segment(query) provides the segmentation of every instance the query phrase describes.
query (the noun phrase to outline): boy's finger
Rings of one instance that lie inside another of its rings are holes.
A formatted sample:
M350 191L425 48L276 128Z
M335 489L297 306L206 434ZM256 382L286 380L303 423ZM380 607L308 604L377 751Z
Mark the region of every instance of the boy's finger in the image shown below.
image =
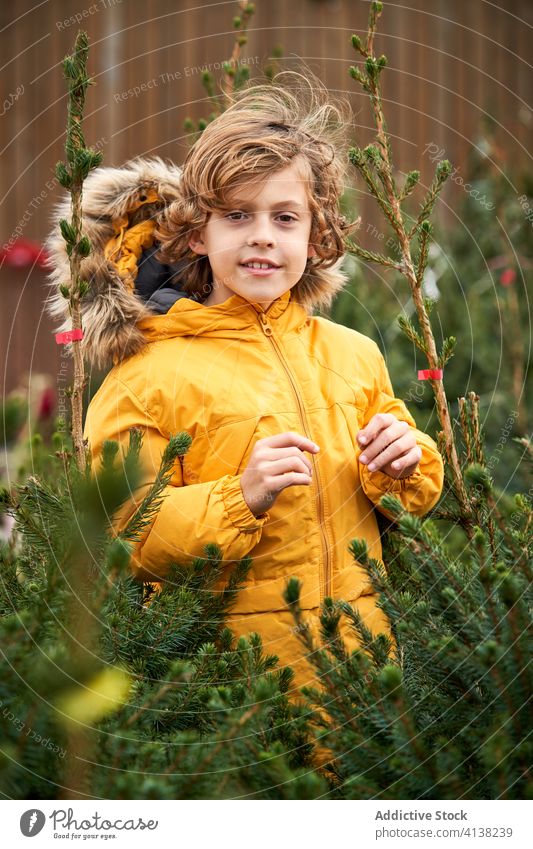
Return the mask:
M389 449L389 453L385 462L404 452L401 451L396 453L392 457L390 447L403 437L409 437L411 442L405 446L404 451L414 446L415 442L414 437L409 432L409 424L395 420L393 424L381 431L369 445L361 448L360 462L364 464L372 462L379 455Z
M401 478L401 473L412 466L417 466L422 457L422 449L418 446L417 446L403 456L395 460L390 464L395 473L398 473Z
M306 456L306 452L292 446L285 448L272 448L272 446L268 446L271 452L270 458L270 462L278 462L285 459L297 456L302 461L309 471L311 475L313 471L312 461Z
M407 433L402 436L398 435L387 447L371 459L368 460L368 468L370 472L381 469L390 463L402 457L409 452L415 447L416 443L413 438L412 434ZM362 463L364 458L360 457ZM389 430L393 431L393 426Z
M271 447L276 448L291 447L295 446L299 448L303 451L308 451L314 453L321 449L318 445L308 438L296 432L283 432L285 433L276 434L270 437L265 438L265 443Z
M378 413L373 416L368 423L357 435L358 443L362 446L369 445L382 430L389 426L395 421L397 421L396 417L391 414L383 413Z

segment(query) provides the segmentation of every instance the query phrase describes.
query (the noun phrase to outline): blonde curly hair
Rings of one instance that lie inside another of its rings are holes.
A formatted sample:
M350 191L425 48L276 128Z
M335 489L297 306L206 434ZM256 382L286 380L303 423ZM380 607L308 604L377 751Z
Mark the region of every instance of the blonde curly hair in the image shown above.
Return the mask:
M212 210L227 208L229 194L251 177L259 179L267 177L296 161L307 191L311 214L310 243L315 247L316 255L308 259L303 275L292 289L292 297L309 312L315 307L329 307L334 296L347 282L339 267L345 252L345 237L359 225L359 220L349 223L338 207L348 167L346 130L351 126L352 113L346 101L333 104L324 85L307 69L305 75L296 71L284 71L277 74L270 83L251 83L231 95L228 108L208 125L188 153L182 169L181 197L169 206L155 234L161 246L157 258L164 262L175 262L187 256L192 260L181 289L198 299L204 300L212 286L211 270L207 256L198 256L188 248L192 231L203 229ZM288 83L282 84L281 78L288 78Z

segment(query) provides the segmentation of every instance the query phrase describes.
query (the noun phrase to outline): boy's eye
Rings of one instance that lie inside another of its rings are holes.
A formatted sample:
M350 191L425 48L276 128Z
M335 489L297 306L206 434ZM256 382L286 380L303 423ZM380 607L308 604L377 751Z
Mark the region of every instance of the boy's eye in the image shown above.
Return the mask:
M237 217L244 215L245 215L245 213L237 211L229 213L225 216L225 217L231 220L241 220Z
M230 220L237 221L242 219L241 217L246 215L247 213L239 211L235 211L228 213L225 217ZM284 219L284 223L289 223L297 220L295 217L289 214L282 213L277 216L280 219Z

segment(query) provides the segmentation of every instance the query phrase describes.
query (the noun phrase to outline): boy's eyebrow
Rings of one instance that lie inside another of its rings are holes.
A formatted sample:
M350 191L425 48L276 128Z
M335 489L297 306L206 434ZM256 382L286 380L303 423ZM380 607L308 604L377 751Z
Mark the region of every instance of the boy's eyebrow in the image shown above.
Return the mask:
M291 207L304 210L305 206L297 201L291 199L274 202L276 203L271 204L271 208L274 209ZM245 207L254 208L255 204L252 202L241 200L237 198L227 204L227 208L240 207Z

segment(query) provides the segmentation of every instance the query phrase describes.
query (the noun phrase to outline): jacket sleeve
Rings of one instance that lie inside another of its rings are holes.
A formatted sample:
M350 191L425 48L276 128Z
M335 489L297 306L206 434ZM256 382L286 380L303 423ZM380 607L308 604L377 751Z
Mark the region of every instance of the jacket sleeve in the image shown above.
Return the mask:
M240 484L240 475L226 475L216 480L188 485L183 483L181 461L185 458L177 458L171 482L164 491L162 504L152 523L143 530L142 536L135 545L130 564L133 572L140 581L157 581L164 578L172 562L188 565L197 557L205 555L204 548L207 543L215 543L221 548L223 560L238 560L248 554L258 542L269 514L265 513L256 519L245 501ZM132 497L119 508L111 519L112 530L116 535L122 531L155 480L163 453L170 437L163 433L144 404L131 392L126 384L109 376L89 405L83 437L89 440L93 474L98 471L104 440L113 440L119 443L119 454L126 454L129 441L129 428L135 426L142 429L143 435L140 457L143 473L140 486L132 493Z
M366 495L383 514L391 518L390 514L379 505L380 497L389 492L399 499L406 510L418 516L424 515L436 504L440 497L443 486L444 472L442 458L433 439L416 428L416 423L403 401L395 397L386 365L383 357L376 345L377 361L377 373L375 391L365 416L364 427L376 413L391 413L400 420L407 422L414 431L417 443L422 450L422 456L418 466L411 475L399 480L393 478L381 471L369 472L367 465L359 463L361 485Z

